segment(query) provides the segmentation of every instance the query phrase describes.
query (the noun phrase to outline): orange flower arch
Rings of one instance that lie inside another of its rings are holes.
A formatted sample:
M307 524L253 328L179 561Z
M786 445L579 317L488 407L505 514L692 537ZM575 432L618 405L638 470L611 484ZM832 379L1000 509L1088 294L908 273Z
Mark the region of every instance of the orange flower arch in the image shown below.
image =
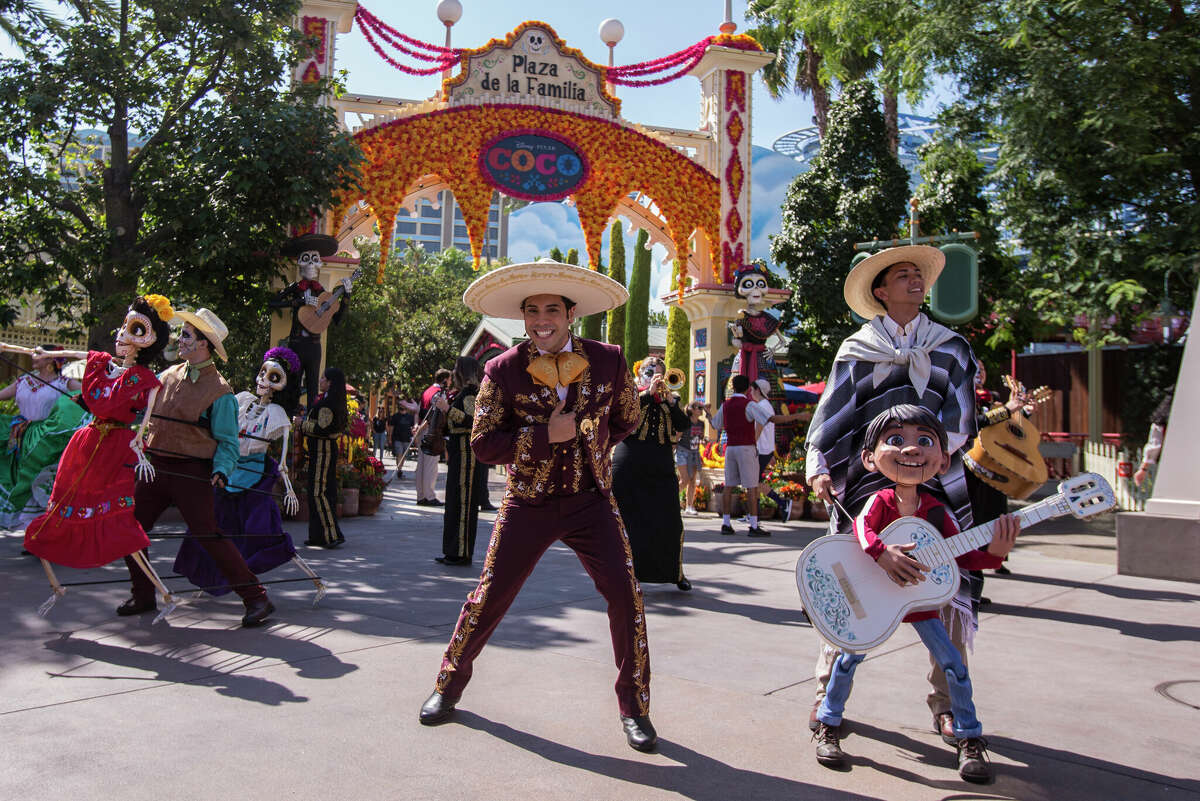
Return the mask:
M534 106L485 105L448 108L395 120L354 135L365 157L359 177L359 190L342 197L335 220L361 198L367 202L378 219L381 239L380 281L394 234L397 212L420 178L434 173L450 186L463 213L475 265L479 267L493 189L477 168L480 152L487 143L512 131L543 130L571 143L590 165L586 178L572 193L580 218L591 266L600 263L602 233L621 199L638 190L651 197L666 218L679 260L686 261L693 236L702 231L710 254L720 253L720 185L717 177L671 147L622 124L578 114Z

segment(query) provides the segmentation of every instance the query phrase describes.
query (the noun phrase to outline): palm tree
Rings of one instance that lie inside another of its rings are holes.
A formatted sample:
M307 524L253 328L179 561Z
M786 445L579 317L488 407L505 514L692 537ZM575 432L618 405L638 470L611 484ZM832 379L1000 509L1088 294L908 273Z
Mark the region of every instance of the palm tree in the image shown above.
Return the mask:
M775 54L775 59L764 67L762 73L765 84L772 97L778 99L792 91L804 96L811 96L814 104L814 119L819 135L823 139L826 131L830 101L828 84L820 77L822 57L808 34L796 26L798 0L753 0L747 10L747 17L759 24L747 32L767 51Z
M65 32L67 24L61 15L43 6L35 0L0 0L0 30L22 53L38 45L38 35L47 31L59 37ZM113 19L116 13L106 0L60 0L57 5L66 6L73 10L80 20L87 22L94 18Z

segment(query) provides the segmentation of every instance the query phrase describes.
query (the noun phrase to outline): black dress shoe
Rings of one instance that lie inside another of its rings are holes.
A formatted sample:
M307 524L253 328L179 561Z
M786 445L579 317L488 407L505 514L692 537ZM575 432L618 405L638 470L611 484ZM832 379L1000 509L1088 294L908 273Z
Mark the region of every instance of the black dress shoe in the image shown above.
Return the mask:
M157 609L156 601L152 598L144 601L131 597L116 608L116 613L120 616L132 616L155 610Z
M263 600L251 603L246 608L247 610L242 619L242 627L255 627L263 624L275 610L273 603L268 599L264 598Z
M480 504L479 509L481 511L497 511L497 507L493 505L489 502Z
M438 563L451 566L463 566L470 565L472 561L471 557L461 557L441 556L434 559Z
M680 581L676 585L679 590L684 591L690 591L692 588L692 584L686 577L682 577Z
M657 734L648 716L629 717L621 716L620 718L629 746L643 752L652 752L657 746Z
M444 502L435 498L427 501L427 505L438 507L444 506Z
M450 718L459 699L458 698L450 699L446 698L441 692L435 690L422 706L419 715L419 723L429 726L440 724Z

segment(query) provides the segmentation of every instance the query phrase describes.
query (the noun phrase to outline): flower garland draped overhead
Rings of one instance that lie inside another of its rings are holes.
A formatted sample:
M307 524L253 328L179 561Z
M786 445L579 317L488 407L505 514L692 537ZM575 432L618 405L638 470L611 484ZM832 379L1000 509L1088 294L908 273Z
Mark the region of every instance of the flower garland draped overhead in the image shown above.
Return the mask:
M343 196L335 220L361 198L366 201L379 221L381 246L380 280L393 237L397 214L407 195L418 189L419 180L433 174L449 185L463 213L475 266L479 266L494 187L484 179L478 164L482 148L497 137L517 132L549 134L572 143L590 166L585 179L571 192L582 224L590 265L600 264L602 234L621 199L638 190L651 197L666 218L678 258L685 261L690 252L689 241L701 231L710 254L720 253L720 186L718 178L676 150L623 124L540 106L488 105L448 108L395 120L354 135L366 159L360 172L359 191Z

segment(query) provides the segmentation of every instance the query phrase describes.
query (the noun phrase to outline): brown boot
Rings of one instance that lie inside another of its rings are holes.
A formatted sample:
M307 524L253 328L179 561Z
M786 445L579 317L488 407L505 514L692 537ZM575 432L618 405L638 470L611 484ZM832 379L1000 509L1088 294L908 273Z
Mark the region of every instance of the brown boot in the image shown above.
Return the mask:
M988 758L986 741L980 737L962 739L957 742L958 758L958 768L960 776L963 780L974 783L987 783L992 780L993 772Z
M933 728L934 732L939 734L945 743L952 746L956 746L959 740L955 735L953 727L953 714L950 712L941 712L934 715L933 722Z
M840 746L840 737L838 727L832 726L820 721L812 739L816 741L816 758L819 763L827 767L842 767L845 762L845 756Z

